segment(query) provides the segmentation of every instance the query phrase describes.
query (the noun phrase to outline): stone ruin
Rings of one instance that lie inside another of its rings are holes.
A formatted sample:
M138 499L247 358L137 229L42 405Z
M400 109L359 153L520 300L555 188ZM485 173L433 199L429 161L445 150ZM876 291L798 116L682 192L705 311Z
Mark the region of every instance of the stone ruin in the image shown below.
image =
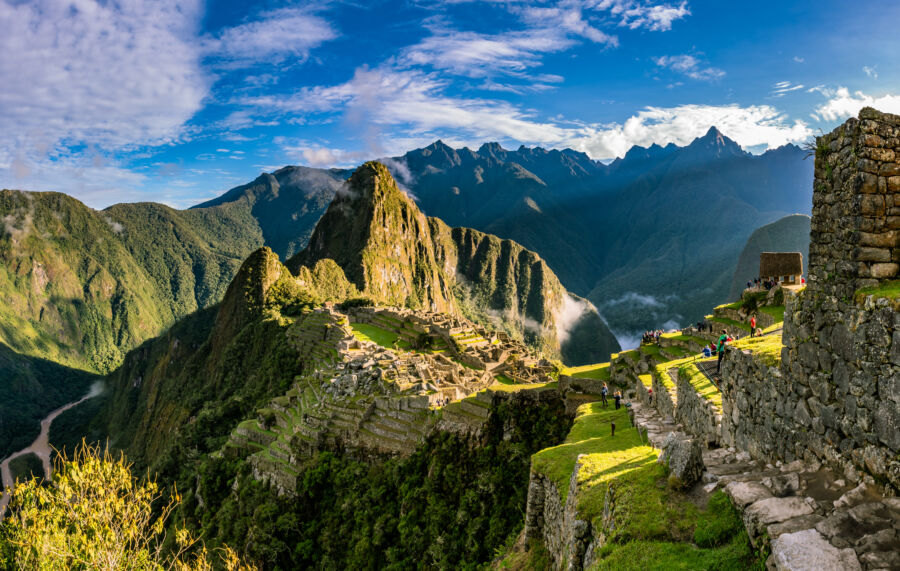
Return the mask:
M897 278L900 267L900 116L885 114L868 107L834 131L817 139L808 283L806 290L787 300L780 367L762 367L738 352L725 361L722 387L726 437L730 443L759 457L772 460L822 462L843 473L850 480L882 483L890 493L900 493L900 315L894 301L865 295L859 288L876 287Z

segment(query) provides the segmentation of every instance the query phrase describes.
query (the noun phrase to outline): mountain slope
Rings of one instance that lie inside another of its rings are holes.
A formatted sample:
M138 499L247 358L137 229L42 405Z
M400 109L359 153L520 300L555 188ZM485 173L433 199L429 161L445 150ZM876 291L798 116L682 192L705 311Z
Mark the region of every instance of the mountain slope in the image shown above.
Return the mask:
M381 303L442 312L461 312L476 320L505 328L516 336L525 338L552 354L561 354L574 364L604 359L619 348L600 318L589 304L570 295L543 260L517 243L465 228L451 228L439 219L427 219L414 203L400 191L386 167L375 161L359 168L350 178L347 189L338 194L316 228L308 247L286 263L293 272L326 258L335 260L354 284L366 295Z
M729 300L735 300L739 299L747 281L759 277L759 261L761 252L801 252L803 256L804 268L805 273L809 257L810 216L797 214L785 217L777 221L757 229L747 241L741 253L733 276L729 293Z
M156 203L118 204L98 212L63 194L1 191L0 201L0 294L6 302L0 306L0 340L19 353L47 358L65 365L106 373L119 364L125 352L171 325L176 319L219 301L245 257L268 242L284 257L302 247L342 180L341 173L288 167L230 191L214 201L182 212Z

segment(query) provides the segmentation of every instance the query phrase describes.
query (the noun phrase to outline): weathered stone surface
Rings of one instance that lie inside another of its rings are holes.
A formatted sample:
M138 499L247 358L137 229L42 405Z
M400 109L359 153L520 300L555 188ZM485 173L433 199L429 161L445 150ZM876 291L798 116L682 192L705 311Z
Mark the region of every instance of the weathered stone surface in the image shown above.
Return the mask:
M745 513L747 516L760 524L766 525L785 521L792 518L812 514L814 510L804 499L798 497L778 498L774 497L757 501L748 507Z
M760 483L759 482L732 482L727 485L724 490L736 507L743 507L764 499L773 497L771 491Z
M780 523L769 525L766 529L770 539L775 539L784 534L810 529L814 529L816 525L824 519L823 516L813 514L796 517Z
M794 473L787 474L763 479L762 483L771 490L772 494L777 497L783 497L795 494L800 490L800 479L798 474Z
M687 438L679 438L675 433L671 433L666 437L660 457L660 460L667 463L669 473L668 482L674 489L685 489L699 481L704 471L704 466L700 444L695 439Z
M806 530L782 535L772 542L772 551L771 560L775 569L779 571L853 571L862 569L854 551L850 549L837 549L829 543L815 530Z

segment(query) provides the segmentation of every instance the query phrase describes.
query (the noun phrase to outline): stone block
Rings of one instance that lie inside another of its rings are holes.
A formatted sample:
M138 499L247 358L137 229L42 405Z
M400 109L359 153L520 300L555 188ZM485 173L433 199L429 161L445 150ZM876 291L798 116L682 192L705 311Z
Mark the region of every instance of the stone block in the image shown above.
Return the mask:
M895 401L883 401L879 406L874 417L875 431L880 441L888 446L895 452L900 452L900 408Z
M877 172L884 177L889 177L900 176L900 163L890 162L881 164Z
M883 279L892 278L896 276L900 270L900 264L896 263L872 263L869 269L869 276L876 279Z
M861 246L866 246L882 248L891 248L900 245L900 234L896 231L888 231L879 233L859 232L859 242Z
M725 487L724 492L732 501L732 503L738 507L743 507L754 503L761 500L774 497L769 489L758 482L742 482L736 481L730 483Z
M892 253L890 249L886 248L863 247L858 250L856 257L859 260L865 262L892 262ZM900 217L896 217L900 222Z
M875 174L863 172L859 172L857 175L856 186L858 192L865 194L877 193L878 189L878 178Z
M900 176L892 176L887 178L886 182L888 191L893 193L900 192Z
M857 571L862 569L853 549L838 549L832 545L814 529L810 529L782 535L772 542L772 553L770 561L776 571Z

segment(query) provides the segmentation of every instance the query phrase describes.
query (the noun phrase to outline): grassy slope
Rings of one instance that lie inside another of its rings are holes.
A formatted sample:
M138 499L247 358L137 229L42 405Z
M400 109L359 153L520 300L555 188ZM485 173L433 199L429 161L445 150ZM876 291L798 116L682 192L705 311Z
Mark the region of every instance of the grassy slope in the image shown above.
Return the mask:
M581 517L601 526L609 489L614 493L611 516L613 532L607 544L599 552L594 569L624 570L637 569L736 569L763 568L763 564L752 551L739 516L721 491L713 496L706 508L698 508L687 496L666 488L664 468L656 463L657 451L645 444L636 430L630 427L625 409L604 408L597 402L581 406L570 434L562 445L543 450L533 456L532 469L545 475L555 482L565 501L570 476L579 454L584 454L579 479L578 513ZM515 568L528 568L529 563L519 556ZM610 421L615 421L618 428L614 437L610 435Z

